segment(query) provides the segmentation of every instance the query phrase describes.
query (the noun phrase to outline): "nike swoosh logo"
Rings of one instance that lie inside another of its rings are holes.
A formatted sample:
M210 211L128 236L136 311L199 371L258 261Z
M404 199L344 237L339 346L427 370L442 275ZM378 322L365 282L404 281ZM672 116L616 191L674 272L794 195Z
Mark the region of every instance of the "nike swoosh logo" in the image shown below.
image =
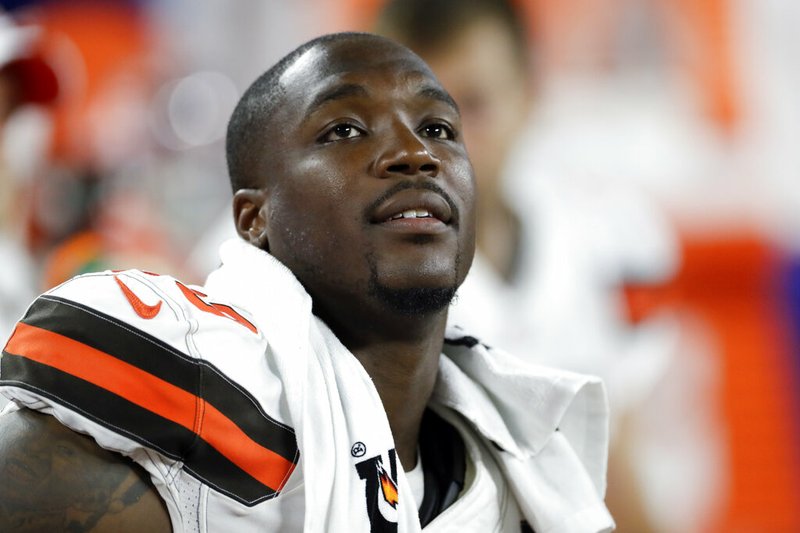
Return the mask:
M156 305L149 305L144 303L119 277L115 275L114 278L121 289L124 295L138 316L144 319L151 319L158 315L164 300L160 300Z

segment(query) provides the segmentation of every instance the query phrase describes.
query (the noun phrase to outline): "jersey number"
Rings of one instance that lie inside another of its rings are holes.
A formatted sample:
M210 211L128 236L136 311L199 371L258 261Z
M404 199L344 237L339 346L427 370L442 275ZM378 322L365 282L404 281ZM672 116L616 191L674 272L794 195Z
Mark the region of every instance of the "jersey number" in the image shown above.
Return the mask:
M176 280L176 283L188 301L200 310L218 316L230 319L245 327L254 333L257 333L257 328L250 322L228 305L207 302L201 298L208 297L204 293L188 287Z

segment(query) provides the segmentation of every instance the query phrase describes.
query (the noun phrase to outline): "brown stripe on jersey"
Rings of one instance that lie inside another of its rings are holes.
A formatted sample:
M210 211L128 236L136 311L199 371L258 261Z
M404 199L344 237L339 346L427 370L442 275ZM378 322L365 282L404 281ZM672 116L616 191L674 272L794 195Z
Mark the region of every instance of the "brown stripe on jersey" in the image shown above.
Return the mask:
M172 459L183 461L187 470L193 475L219 491L247 505L252 505L279 494L252 477L191 431L157 414L105 389L48 365L5 352L2 359L3 374L12 375L19 379L9 380L3 379L1 384L18 386L35 392L72 409L99 424L155 450ZM92 410L84 409L89 404Z
M298 451L293 430L269 416L251 394L230 379L226 379L219 369L205 361L192 358L159 339L117 319L75 302L51 296L43 296L36 300L21 322L60 334L111 355L194 395L200 396L230 419L253 440L293 462Z
M25 372L31 365L38 364L92 386L84 391L104 390L104 396L115 395L129 406L127 410L108 410L105 403L84 394L82 403L68 405L92 416L111 428L125 421L124 430L144 444L154 443L168 455L180 458L195 475L244 503L251 504L272 496L281 489L297 462L298 454L293 431L266 416L253 398L224 378L215 367L192 359L153 337L113 318L69 301L49 296L40 298L18 326L7 347L2 362L1 383L21 385L44 390L57 399L66 395L58 380L41 382L30 381L35 374ZM191 448L170 441L177 432L189 431L193 435ZM136 425L142 409L160 418L160 424ZM262 485L260 493L238 491L245 477ZM211 480L207 471L216 472Z

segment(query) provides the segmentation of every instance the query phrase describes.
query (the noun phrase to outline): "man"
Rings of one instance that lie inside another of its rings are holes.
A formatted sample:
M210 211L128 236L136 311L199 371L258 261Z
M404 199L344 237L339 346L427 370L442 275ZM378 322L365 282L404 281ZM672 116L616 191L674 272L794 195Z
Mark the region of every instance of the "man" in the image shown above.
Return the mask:
M343 33L317 38L289 54L248 89L233 114L228 132L228 162L234 194L234 218L242 241L230 241L221 248L222 265L200 291L167 277L133 271L81 276L36 300L3 351L0 384L21 408L0 417L4 485L0 490L0 528L16 528L178 531L444 531L605 531L614 526L602 502L607 434L603 389L593 378L523 366L457 330L446 331L447 306L468 271L474 249L474 176L461 139L459 111L424 63L406 48L374 35ZM49 443L29 457L24 450L32 442ZM52 478L54 499L40 488ZM91 435L98 445L60 426Z

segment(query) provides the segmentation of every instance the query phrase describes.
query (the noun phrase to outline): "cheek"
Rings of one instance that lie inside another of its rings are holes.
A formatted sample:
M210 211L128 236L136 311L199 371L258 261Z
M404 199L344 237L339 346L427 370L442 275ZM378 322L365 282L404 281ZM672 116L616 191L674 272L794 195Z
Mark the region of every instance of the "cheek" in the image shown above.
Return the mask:
M283 191L272 199L270 214L270 252L290 268L302 280L310 275L328 277L340 275L361 245L358 229L358 214L348 201L344 188L339 185L333 186L330 181L321 183L308 180L307 187Z
M325 232L333 217L332 207L341 195L341 181L326 171L318 157L301 154L292 154L287 158L299 161L293 168L284 170L280 179L280 184L273 189L269 201L269 218L271 233L271 243L275 240L275 246L282 246L280 241L284 241L287 247L295 248L299 246L306 247L321 231Z
M324 245L330 241L333 234L332 221L330 206L312 194L291 195L282 195L278 201L274 202L270 214L270 249L275 256L282 260L289 257L302 258L312 258L316 255L325 253Z

